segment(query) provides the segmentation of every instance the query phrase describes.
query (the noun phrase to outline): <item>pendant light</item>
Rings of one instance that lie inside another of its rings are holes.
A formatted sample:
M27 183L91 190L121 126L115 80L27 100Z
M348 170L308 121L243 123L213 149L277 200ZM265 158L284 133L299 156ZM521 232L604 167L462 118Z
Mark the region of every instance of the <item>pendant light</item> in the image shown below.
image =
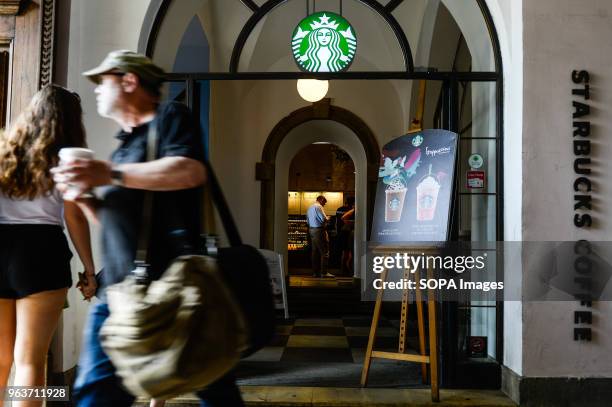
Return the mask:
M299 79L297 82L297 89L300 96L305 100L312 103L319 101L325 97L329 89L329 81L325 80L307 79Z

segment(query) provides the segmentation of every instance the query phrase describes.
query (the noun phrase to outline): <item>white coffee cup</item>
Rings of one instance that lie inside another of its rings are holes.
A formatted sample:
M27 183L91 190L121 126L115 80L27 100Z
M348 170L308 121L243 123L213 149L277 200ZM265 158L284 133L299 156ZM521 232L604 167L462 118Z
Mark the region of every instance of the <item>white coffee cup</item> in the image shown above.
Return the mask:
M60 163L63 164L68 164L73 162L79 159L90 160L94 158L94 151L86 148L82 148L70 147L68 148L64 148L60 149L59 153Z
M92 160L94 157L94 153L92 149L71 147L69 148L63 148L59 150L60 165L67 165L79 160ZM84 195L85 191L77 184L69 184L69 188L64 192L63 197L66 200L73 200Z

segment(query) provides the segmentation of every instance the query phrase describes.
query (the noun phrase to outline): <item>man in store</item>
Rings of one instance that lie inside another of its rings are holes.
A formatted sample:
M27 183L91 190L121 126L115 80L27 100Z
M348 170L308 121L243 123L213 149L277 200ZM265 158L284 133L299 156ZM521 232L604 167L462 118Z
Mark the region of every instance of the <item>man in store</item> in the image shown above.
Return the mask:
M97 186L99 199L85 198L78 199L79 205L101 222L104 270L102 288L122 281L134 268L139 232L143 219L144 191L154 191L149 248L148 277L157 280L173 259L199 244L200 221L199 198L206 176L202 143L188 107L176 102L160 103L160 90L164 72L145 56L128 51L114 51L97 67L83 74L97 85L95 90L98 114L114 121L122 128L117 135L119 146L112 154L111 161L81 160L54 169L58 189L65 190L68 184L79 184L84 191ZM124 389L111 361L102 348L99 337L100 328L110 313L103 293L100 302L92 305L85 331L74 391L75 405L80 406L130 406L136 399ZM205 406L242 407L243 403L233 377L229 375L197 393ZM151 125L156 126L158 139L157 158L147 162L146 156L148 131Z
M309 233L311 241L313 277L334 277L334 275L327 272L327 268L329 259L329 236L326 229L327 224L329 219L323 208L327 202L326 198L322 194L316 198L316 202L307 209L307 218L309 229Z

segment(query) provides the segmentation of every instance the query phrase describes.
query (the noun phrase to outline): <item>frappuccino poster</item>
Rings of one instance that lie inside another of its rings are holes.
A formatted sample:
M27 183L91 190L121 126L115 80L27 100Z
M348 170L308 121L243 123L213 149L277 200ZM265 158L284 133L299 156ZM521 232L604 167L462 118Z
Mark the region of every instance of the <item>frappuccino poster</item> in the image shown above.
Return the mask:
M375 242L446 241L448 234L454 171L458 134L444 130L425 130L420 132L406 135L397 138L385 145L382 151L371 240Z

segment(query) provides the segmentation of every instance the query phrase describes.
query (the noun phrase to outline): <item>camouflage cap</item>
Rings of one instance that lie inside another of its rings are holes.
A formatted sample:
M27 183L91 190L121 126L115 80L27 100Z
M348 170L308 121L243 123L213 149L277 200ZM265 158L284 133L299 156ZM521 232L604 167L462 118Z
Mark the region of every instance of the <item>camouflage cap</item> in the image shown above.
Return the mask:
M109 53L99 66L83 73L83 75L87 77L93 82L97 84L100 82L100 76L105 73L116 70L120 72L136 74L143 81L151 85L157 85L162 82L165 72L159 67L153 63L151 59L144 55L128 50L117 50Z

